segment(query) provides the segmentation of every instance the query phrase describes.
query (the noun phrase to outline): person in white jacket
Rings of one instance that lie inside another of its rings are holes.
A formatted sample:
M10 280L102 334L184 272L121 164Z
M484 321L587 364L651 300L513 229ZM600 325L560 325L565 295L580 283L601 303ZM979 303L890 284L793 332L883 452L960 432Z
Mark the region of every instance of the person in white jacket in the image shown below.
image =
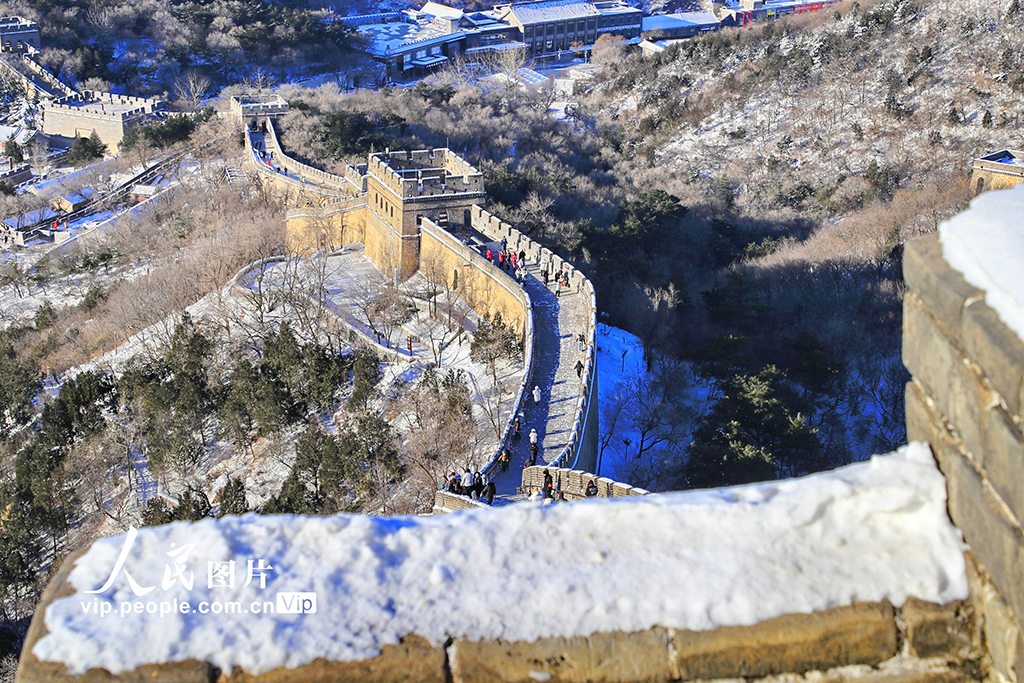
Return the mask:
M541 392L538 385L535 385L534 389L533 389L532 393L535 403L539 405L541 398Z
M538 442L538 437L537 433L535 429L531 429L529 436L531 445L536 445Z

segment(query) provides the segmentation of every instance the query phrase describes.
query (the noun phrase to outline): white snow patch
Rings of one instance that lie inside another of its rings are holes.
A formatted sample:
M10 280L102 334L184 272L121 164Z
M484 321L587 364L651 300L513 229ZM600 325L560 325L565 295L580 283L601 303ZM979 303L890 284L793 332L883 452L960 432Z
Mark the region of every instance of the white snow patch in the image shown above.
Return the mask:
M1020 218L1024 211L1024 183L1009 189L983 193L972 201L969 209L939 225L939 233L945 260L972 285L985 291L985 301L1020 339L1024 340L1024 281L1020 278L1024 270L1024 232L1021 228Z
M146 598L135 598L122 570L110 589L96 598L81 591L98 589L108 580L126 537L101 538L77 563L68 580L79 593L53 602L44 613L47 633L32 650L39 659L62 662L75 674L100 666L116 674L149 663L204 659L226 671L237 665L256 675L281 666L295 668L319 657L343 661L370 659L386 645L414 632L440 646L447 638L524 640L661 626L697 630L752 624L786 613L817 611L862 600L902 604L911 596L941 604L968 596L961 535L946 516L946 484L925 444L915 443L887 456L806 478L739 487L614 500L602 499L544 507L528 503L497 509L485 508L434 517L315 517L251 515L140 530L124 566L141 586L156 586ZM110 604L116 613L121 602L239 601L243 609L287 591L317 593L315 614L139 614L102 616L84 612L83 605ZM161 581L172 552L187 546L186 578L194 572L195 586L187 591L178 579L164 591ZM235 561L234 588L207 589L207 562ZM257 580L243 589L248 559L273 566L264 590ZM558 610L536 609L556 603Z

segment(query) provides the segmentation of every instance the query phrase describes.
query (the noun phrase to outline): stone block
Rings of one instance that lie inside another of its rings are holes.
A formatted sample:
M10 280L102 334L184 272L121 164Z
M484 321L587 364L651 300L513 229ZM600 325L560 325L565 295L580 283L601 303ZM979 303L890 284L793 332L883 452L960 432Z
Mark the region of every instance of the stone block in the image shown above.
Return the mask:
M963 347L969 357L980 366L984 375L1003 399L1011 414L1019 416L1021 412L1020 399L1024 377L1024 342L1000 320L996 312L981 300L975 300L965 307L962 323Z
M946 477L949 513L954 524L960 529L975 555L988 572L994 585L1014 612L1024 614L1024 574L1019 570L1024 564L1024 538L1019 527L1015 526L1004 510L1004 505L981 474L963 454L952 435L940 435L931 445L941 470Z
M968 660L976 656L976 646L974 608L969 602L957 601L941 605L910 597L900 610L907 627L907 638L912 654L922 658L942 657L947 659Z
M647 631L632 633L599 633L586 637L562 638L542 638L534 642L487 642L457 641L450 650L451 671L453 683L535 683L539 681L618 683L673 680L679 677L672 664L669 632L661 627Z
M352 683L386 681L390 683L443 683L447 680L446 655L442 648L431 646L429 642L418 636L409 636L396 645L385 645L380 655L372 659L356 662L339 662L317 659L310 663L293 669L279 668L260 675L251 675L237 668L229 674L224 672L216 679L218 683L332 683L343 681Z
M281 668L256 676L237 669L231 673L221 672L208 663L194 660L165 664L146 665L134 670L115 674L104 669L94 668L81 675L69 674L64 664L39 660L30 652L36 643L47 633L44 622L46 607L55 600L74 594L75 590L67 581L74 564L89 548L83 548L67 558L44 592L27 634L16 679L20 683L140 683L156 681L163 683L324 683L336 681L371 681L444 683L446 679L446 659L444 650L415 635L405 638L397 645L386 645L379 656L362 662L335 662L319 659L295 669Z
M675 633L673 640L680 675L684 680L766 676L781 673L801 673L806 671L858 664L875 665L896 655L898 642L894 608L889 603L860 603L809 614L786 615L751 626L722 628L705 632L681 631Z
M1024 520L1024 439L1015 424L1000 406L991 410L988 428L987 447L984 465L988 479L998 494L1011 510L1018 525Z
M927 404L928 398L921 384L917 380L912 380L906 384L905 397L905 406L908 441L920 441L932 444L936 431L941 427L933 421L932 411Z
M918 297L909 292L904 299L903 361L908 369L947 420L958 430L972 455L980 459L986 451L985 439L987 435L988 406L996 400L995 394L986 386L976 368L967 362L964 352L956 347Z
M944 259L938 233L931 233L905 243L903 263L905 281L909 289L915 292L954 338L960 337L962 311L966 302L983 296L983 291L969 284L958 271L952 269Z
M44 591L34 613L23 647L16 678L17 683L140 683L157 680L163 683L213 683L216 677L214 669L207 663L192 660L170 664L143 666L136 670L115 675L105 669L93 668L80 675L70 674L64 664L50 661L41 661L32 654L32 649L38 641L48 633L44 623L46 608L55 600L75 594L75 588L68 583L68 577L76 562L89 548L82 548L67 557Z
M821 677L810 674L803 680L808 682L820 683L962 683L977 682L978 678L961 669L945 666L911 666L904 670L888 670L852 671L848 673L844 671L826 673L821 682ZM784 679L778 683L795 683L787 677L778 677ZM770 679L766 679L763 683L769 683Z

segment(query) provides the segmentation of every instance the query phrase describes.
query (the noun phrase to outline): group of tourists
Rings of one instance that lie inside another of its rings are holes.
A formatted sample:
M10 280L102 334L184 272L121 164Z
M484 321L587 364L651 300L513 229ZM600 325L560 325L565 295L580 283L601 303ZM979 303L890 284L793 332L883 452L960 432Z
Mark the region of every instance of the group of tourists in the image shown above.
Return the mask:
M444 477L445 487L448 492L455 494L468 496L475 500L483 498L488 505L492 504L496 491L496 487L493 481L489 481L486 475L478 471L472 472L467 468L463 474L459 475L454 471Z
M488 246L485 252L485 256L489 262L495 265L503 270L512 274L521 285L524 281L526 273L526 251L521 249L518 253L513 250L508 249L506 239L502 239L499 250L496 251Z
M566 499L561 487L561 479L556 485L552 476L548 469L543 469L543 483L539 491L539 495L534 495L533 499L543 499L544 501L559 502L565 502Z

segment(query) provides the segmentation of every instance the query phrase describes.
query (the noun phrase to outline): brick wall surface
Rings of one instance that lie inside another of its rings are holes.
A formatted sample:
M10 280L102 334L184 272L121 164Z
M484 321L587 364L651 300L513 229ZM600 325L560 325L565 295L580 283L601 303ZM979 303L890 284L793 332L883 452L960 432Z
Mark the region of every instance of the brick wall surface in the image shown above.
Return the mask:
M1020 523L1024 516L1024 392L1024 344L984 301L984 292L970 285L944 261L938 235L930 234L907 243L904 258L904 274L909 289L904 302L903 358L913 377L906 390L908 438L929 442L947 481L950 516L973 550L972 598L984 624L981 631L994 676L1007 681L1024 681L1024 642L1020 635L1024 601L1024 534Z
M524 468L522 476L522 490L527 493L540 489L544 482L544 472L547 471L552 478L556 489L560 487L567 500L578 500L586 497L585 492L587 486L592 481L596 484L598 492L597 497L622 497L640 495L649 495L649 491L604 477L600 477L588 472L548 466L536 466L528 468Z
M830 673L809 674L806 680L833 683L854 679L892 683L959 683L969 679L964 673L976 658L977 627L968 604L909 603L899 610L888 603L859 602L809 614L789 614L751 626L727 627L698 632L659 627L639 632L602 632L580 637L542 637L533 642L477 641L454 638L442 645L434 645L412 633L395 645L386 645L378 656L365 661L342 662L320 659L293 669L279 669L256 676L237 668L223 672L205 662L191 660L175 664L153 665L115 675L99 668L71 676L62 664L38 661L31 653L32 646L46 633L44 618L48 604L73 592L66 579L81 550L68 558L50 583L30 627L17 676L18 683L105 683L136 681L158 681L178 683L323 683L339 681L490 683L550 681L623 683L657 681L730 679L772 676L794 683L796 675L818 671ZM880 677L869 668L895 661L896 674ZM831 673L838 667L858 666L847 674ZM929 659L924 667L914 661L926 652ZM905 653L896 658L905 642Z

